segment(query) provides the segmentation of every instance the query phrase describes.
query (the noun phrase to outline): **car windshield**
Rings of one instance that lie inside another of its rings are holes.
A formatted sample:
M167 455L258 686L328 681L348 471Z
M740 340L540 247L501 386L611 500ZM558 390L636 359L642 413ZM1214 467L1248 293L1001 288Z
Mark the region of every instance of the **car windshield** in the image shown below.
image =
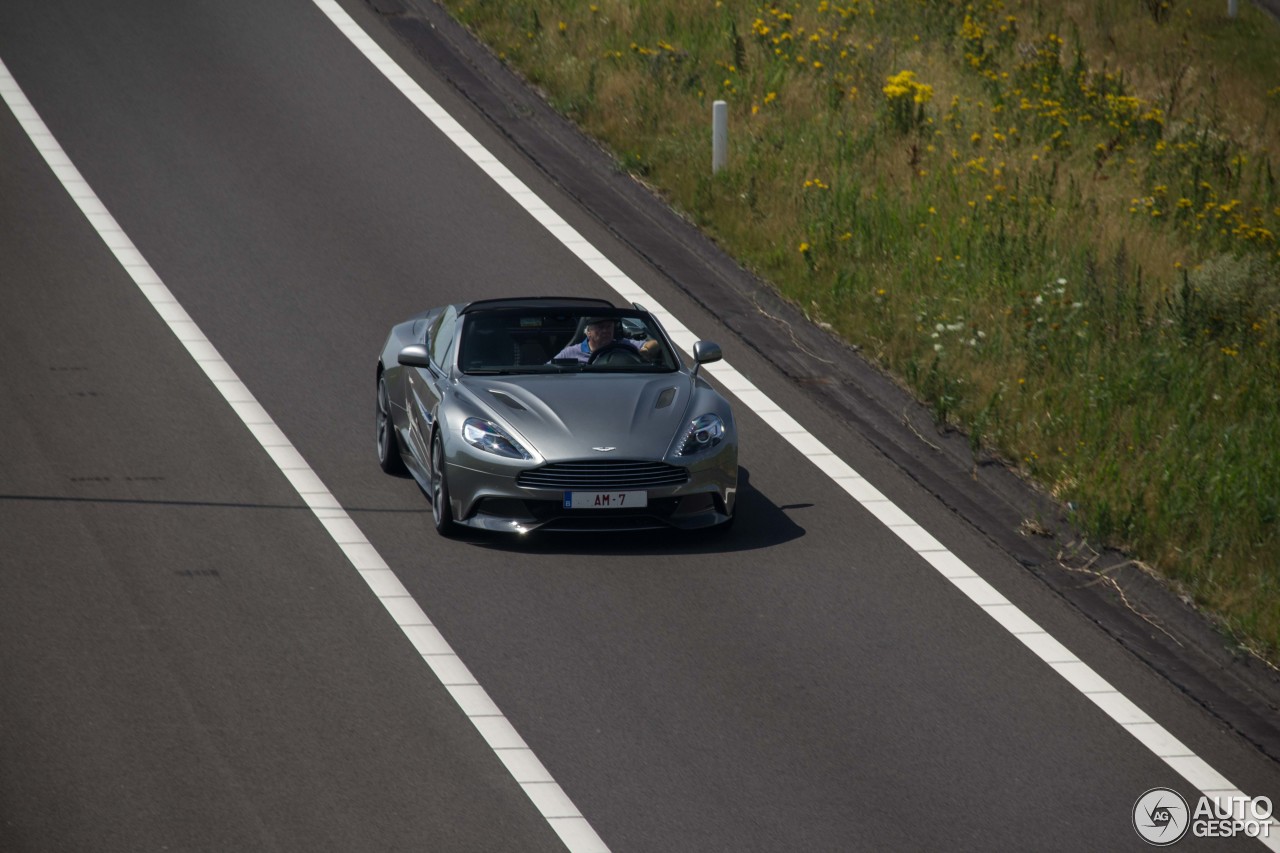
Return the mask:
M634 310L582 308L572 308L504 310L466 313L461 334L458 365L467 374L555 373L593 371L626 372L666 372L676 370L679 364L668 342L648 315Z

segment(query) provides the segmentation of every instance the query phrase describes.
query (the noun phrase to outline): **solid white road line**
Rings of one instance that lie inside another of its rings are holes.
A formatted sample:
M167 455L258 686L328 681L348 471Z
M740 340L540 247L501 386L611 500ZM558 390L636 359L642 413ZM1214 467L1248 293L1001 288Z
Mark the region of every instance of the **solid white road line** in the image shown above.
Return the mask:
M599 853L608 849L538 759L327 488L189 316L81 176L0 59L0 94L43 158L132 279L313 512L427 664L559 837L573 853Z
M1033 621L802 426L730 364L724 361L703 368L742 404L753 411L964 594L1118 724L1205 795L1248 799L1243 793ZM624 300L641 303L655 314L677 344L691 353L696 336L576 231L501 163L420 87L334 0L313 0L349 40L451 141ZM1260 839L1269 848L1280 853L1280 824L1272 819L1270 838Z
M334 539L529 797L571 851L604 851L607 847L552 778L334 498L174 298L77 171L0 60L0 94L62 184L130 275L327 529L344 531ZM751 409L975 603L1116 722L1204 794L1211 796L1249 798L1018 609L725 361L704 368L744 406ZM689 352L697 337L579 234L490 153L403 71L333 0L313 0L343 34L451 141L623 299L642 302L656 315L676 343ZM1280 853L1280 825L1273 819L1271 837L1260 841Z

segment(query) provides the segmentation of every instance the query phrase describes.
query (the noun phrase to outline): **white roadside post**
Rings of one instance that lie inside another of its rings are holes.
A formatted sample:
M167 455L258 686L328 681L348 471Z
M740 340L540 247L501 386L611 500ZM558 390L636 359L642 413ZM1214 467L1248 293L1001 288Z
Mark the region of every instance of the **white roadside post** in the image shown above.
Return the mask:
M1238 0L1228 0L1228 17L1233 19L1238 16Z
M712 168L713 174L717 173L727 165L727 103L721 99L713 102L712 153Z

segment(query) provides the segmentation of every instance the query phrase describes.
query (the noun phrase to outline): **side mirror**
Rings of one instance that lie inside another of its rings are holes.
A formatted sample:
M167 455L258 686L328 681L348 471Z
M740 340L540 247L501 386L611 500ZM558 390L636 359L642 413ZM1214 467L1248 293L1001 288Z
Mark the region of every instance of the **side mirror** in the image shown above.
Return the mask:
M400 365L424 368L429 367L430 362L428 348L424 345L414 344L405 347L399 352L397 361Z
M703 364L721 360L723 356L721 348L719 344L709 341L698 341L694 343L693 354L695 362L699 364Z
M693 347L693 355L695 363L694 372L696 374L698 367L703 364L718 361L723 358L721 347L716 343L709 341L696 341Z

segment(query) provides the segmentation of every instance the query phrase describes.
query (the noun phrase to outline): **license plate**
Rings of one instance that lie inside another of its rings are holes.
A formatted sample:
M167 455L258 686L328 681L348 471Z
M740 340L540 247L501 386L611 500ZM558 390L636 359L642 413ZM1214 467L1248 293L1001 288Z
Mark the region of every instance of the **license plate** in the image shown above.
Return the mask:
M647 506L647 492L643 491L600 492L566 491L564 495L563 507L569 509L617 509L638 507L642 508Z

